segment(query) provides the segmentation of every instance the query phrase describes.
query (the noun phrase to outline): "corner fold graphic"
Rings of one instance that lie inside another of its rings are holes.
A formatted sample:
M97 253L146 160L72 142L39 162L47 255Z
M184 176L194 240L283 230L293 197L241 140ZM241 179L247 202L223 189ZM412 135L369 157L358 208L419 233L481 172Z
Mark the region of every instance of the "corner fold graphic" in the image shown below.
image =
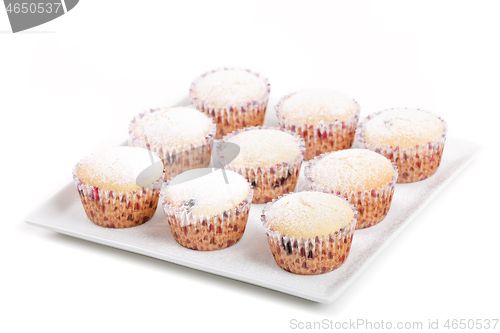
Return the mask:
M78 4L79 0L64 0L66 5L66 9L68 13L71 9L72 9Z

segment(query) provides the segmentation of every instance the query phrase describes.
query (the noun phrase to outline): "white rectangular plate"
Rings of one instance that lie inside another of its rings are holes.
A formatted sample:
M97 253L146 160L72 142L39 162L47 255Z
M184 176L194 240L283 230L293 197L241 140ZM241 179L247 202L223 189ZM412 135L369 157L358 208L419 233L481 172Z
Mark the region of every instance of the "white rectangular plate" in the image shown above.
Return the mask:
M252 205L245 234L238 243L227 249L210 252L193 251L182 247L174 240L162 209L161 205L152 219L143 225L128 229L110 229L97 226L87 219L74 184L70 183L61 190L27 218L26 222L61 233L117 248L145 255L264 287L318 302L328 303L337 298L363 270L416 215L473 159L480 149L477 144L455 138L448 138L439 170L429 179L414 184L397 184L394 195L391 209L385 220L373 227L356 231L350 254L343 266L330 273L313 276L300 276L282 270L275 262L268 245L264 229L260 220L260 214L264 205ZM302 172L297 188L301 188L304 183Z

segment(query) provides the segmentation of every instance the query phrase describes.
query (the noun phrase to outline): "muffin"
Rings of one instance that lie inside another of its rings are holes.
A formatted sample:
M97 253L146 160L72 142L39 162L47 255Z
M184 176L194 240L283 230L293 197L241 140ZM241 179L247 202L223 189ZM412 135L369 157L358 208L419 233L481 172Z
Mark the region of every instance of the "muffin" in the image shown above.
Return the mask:
M316 90L313 89L300 91L284 96L275 107L280 127L296 133L304 138L306 146L305 160L309 160L326 152L334 151L351 148L354 140L356 127L360 112L359 104L355 100L340 92L332 90Z
M351 149L323 154L311 161L304 170L309 189L323 192L327 191L343 197L350 201L356 208L359 214L356 229L363 229L377 224L385 218L389 211L391 204L398 172L397 168L392 164L390 160L378 154L366 149Z
M234 171L242 175L250 182L254 189L253 202L255 204L266 203L279 196L288 193L293 192L297 183L304 154L304 141L294 133L274 127L257 126L259 127L251 127L236 131L224 137L221 141L237 144L240 149L238 156L224 167L227 169Z
M147 110L134 118L128 127L133 146L147 148L158 154L163 161L165 172L165 181L187 170L208 167L211 157L211 149L216 130L216 126L212 119L193 108L185 107L172 107Z
M126 228L139 225L149 220L155 214L163 178L163 167L160 159L144 148L126 147L114 147L89 156L80 161L73 170L73 177L86 214L91 221L99 226L113 228Z
M191 85L189 94L192 104L199 110L209 115L215 120L217 127L217 133L216 138L220 139L225 135L239 129L246 127L261 125L263 124L268 102L270 90L270 85L266 77L260 74L247 69L231 68L223 68L210 71L197 78Z
M409 183L423 180L433 175L437 170L441 161L447 133L447 125L444 120L430 112L418 109L400 108L395 108L378 112L367 117L358 124L356 140L359 146L376 152L388 158L397 165L399 172L398 183Z
M312 191L304 191L283 196L266 205L262 213L262 221L266 230L267 238L276 263L283 269L296 274L309 275L328 273L340 267L345 261L349 254L358 214L352 204L348 203L345 199L331 194Z
M189 249L204 251L209 251L223 249L233 245L240 240L245 230L252 199L253 191L250 185L241 175L228 170L220 169L197 178L179 183L177 178L185 177L189 173L205 170L196 169L189 171L170 180L163 188L161 194L161 201L172 233L176 241L181 245Z

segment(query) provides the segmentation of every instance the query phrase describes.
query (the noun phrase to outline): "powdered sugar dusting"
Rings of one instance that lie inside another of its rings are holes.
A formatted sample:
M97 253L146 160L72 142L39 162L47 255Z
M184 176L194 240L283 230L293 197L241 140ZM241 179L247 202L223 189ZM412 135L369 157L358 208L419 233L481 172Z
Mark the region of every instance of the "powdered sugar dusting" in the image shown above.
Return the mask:
M245 178L238 174L229 170L225 170L228 182L226 183L221 169L190 181L175 185L167 185L163 190L163 194L167 202L174 207L185 208L194 214L201 215L215 215L234 208L248 196L250 189L249 185Z
M235 106L233 107L244 106L250 102L260 100L267 92L267 84L263 79L245 70L239 69L227 69L209 73L204 77L200 78L194 87L194 96L205 103L220 107L226 107Z
M280 111L285 119L296 123L316 125L323 122L331 125L337 121L343 121L348 119L355 114L358 107L357 103L350 97L340 92L332 90L321 90L305 90L292 94L289 98L285 99Z
M95 186L102 190L123 191L132 191L142 188L135 183L137 178L146 168L149 173L145 178L149 179L151 184L157 180L162 176L163 166L160 162L153 167L149 168L152 164L150 154L146 149L137 147L114 147L89 156L83 159L79 164L77 168L77 175L84 184ZM153 155L153 162L161 161L157 156Z
M277 129L254 129L240 132L226 141L237 144L240 148L240 153L231 163L235 165L239 165L247 167L270 166L285 162L289 162L301 154L299 142L291 135Z
M406 148L414 147L417 145L424 145L437 139L443 132L443 125L441 120L432 113L415 109L410 109L398 108L385 111L367 121L364 126L363 139L368 143L382 145L387 145L395 147Z
M354 217L354 213L350 205L343 199L331 194L311 191L304 191L287 195L274 202L266 211L266 219L269 227L286 235L305 238L309 237L324 236L334 233L349 224Z
M164 146L173 148L187 144L194 143L205 138L209 133L212 126L211 120L201 112L192 108L184 107L173 107L171 108L164 108L146 115L134 126L133 132L136 137L148 143L153 146Z
M375 189L390 182L395 172L390 160L381 155L366 149L348 149L327 154L315 164L311 165L311 180L328 190L349 191L363 191Z

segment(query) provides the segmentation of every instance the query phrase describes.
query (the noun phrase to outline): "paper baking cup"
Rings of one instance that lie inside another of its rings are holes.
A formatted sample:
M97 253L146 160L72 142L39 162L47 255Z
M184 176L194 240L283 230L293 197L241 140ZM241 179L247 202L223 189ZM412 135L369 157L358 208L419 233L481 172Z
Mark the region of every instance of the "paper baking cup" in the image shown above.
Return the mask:
M278 120L280 127L296 133L304 139L306 146L305 159L306 161L327 152L342 150L351 148L355 137L356 127L358 122L360 111L360 107L356 100L352 100L357 104L357 109L354 114L349 119L342 121L338 121L332 124L320 124L316 125L295 123L285 118L282 113L281 109L284 101L296 93L292 93L281 98L275 107Z
M446 122L440 117L431 112L424 110L417 110L430 113L437 117L443 124L443 133L439 138L422 146L418 145L410 148L404 148L367 143L363 138L365 125L369 120L382 113L394 109L386 109L368 116L359 122L357 129L356 140L360 148L368 149L380 154L391 160L397 167L399 171L399 176L396 183L409 183L421 181L433 175L439 167L444 149L448 127Z
M270 129L284 132L293 136L297 141L299 145L300 153L292 160L270 166L248 167L236 165L230 163L223 168L236 172L243 176L251 184L254 189L253 202L251 203L258 204L266 203L280 196L294 191L298 180L305 150L304 140L299 136L293 132L275 127L263 126L258 126L254 127L250 127L235 131L225 136L221 141L226 142L236 135L245 131L264 129Z
M167 200L162 190L160 195L161 201L166 217L175 240L182 246L193 250L206 251L221 250L236 244L241 238L245 230L251 205L253 192L251 186L248 196L234 208L215 215L200 215L192 214L186 207L178 208L173 207Z
M216 123L217 129L216 139L220 139L225 135L239 129L252 126L257 126L263 124L268 103L270 91L270 85L268 79L261 74L247 69L242 69L262 79L265 83L267 88L262 96L255 100L249 101L245 104L222 107L206 103L195 96L194 90L199 80L212 73L220 71L237 69L239 68L222 68L210 71L197 78L191 85L189 95L192 104L199 110L212 117Z
M91 185L84 184L77 175L77 171L79 164L77 164L73 170L73 179L75 183L86 214L91 221L95 224L103 227L114 228L127 228L137 226L146 222L153 216L156 211L161 187L163 182L163 175L151 185L143 188L137 191L122 192L118 191L103 190Z
M149 149L157 154L163 162L165 174L165 182L179 174L192 169L208 167L211 157L211 150L216 131L216 127L215 123L212 119L212 128L205 138L196 142L180 146L175 147L159 146L151 145L143 139L136 137L133 131L137 123L145 116L166 108L159 108L155 109L151 109L141 113L134 118L129 125L129 133L131 140L133 146Z
M333 234L306 238L298 237L293 237L277 231L270 227L266 219L267 212L274 203L282 197L280 197L265 205L262 213L261 220L264 226L271 251L276 262L282 269L292 273L304 275L316 275L330 272L340 267L346 260L350 252L353 237L358 217L358 213L353 205L349 203L354 213L353 220L343 228Z
M331 193L343 197L356 207L358 214L358 221L356 225L356 229L364 229L375 225L382 221L387 215L391 205L396 182L398 178L398 167L393 163L391 163L394 169L394 174L391 180L387 183L375 189L360 191L345 191L341 189L327 189L312 180L311 175L311 169L322 159L329 154L328 153L315 157L304 169L304 173L307 185L309 190Z

